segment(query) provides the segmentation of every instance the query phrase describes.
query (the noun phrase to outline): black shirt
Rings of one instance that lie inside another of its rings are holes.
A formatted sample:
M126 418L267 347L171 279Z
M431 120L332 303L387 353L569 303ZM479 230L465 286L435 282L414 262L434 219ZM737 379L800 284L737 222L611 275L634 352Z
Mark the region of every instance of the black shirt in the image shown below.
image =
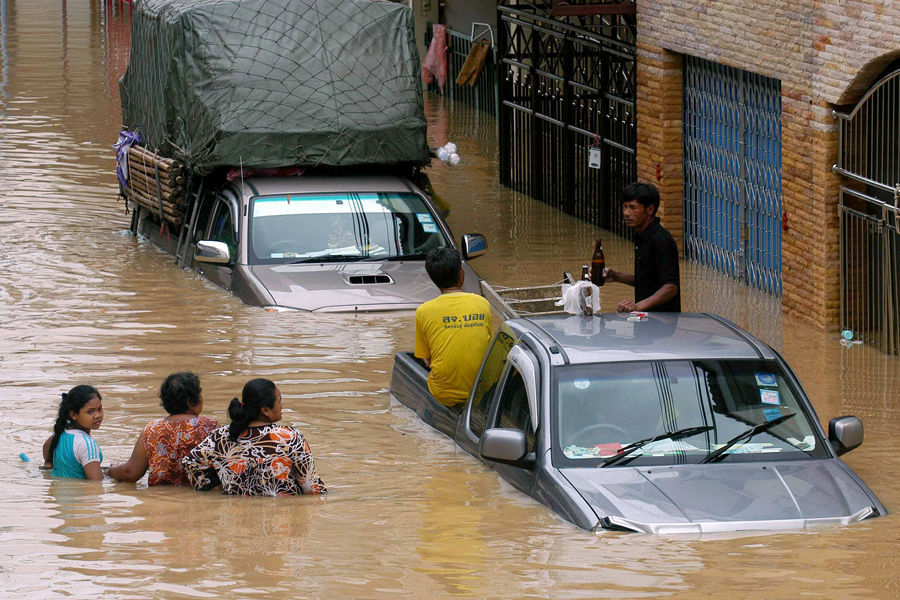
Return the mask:
M634 236L635 246L635 265L634 270L635 302L639 302L653 295L665 284L673 284L679 287L679 291L675 296L659 306L648 310L655 312L681 312L679 263L677 247L672 235L661 225L658 216L648 227Z

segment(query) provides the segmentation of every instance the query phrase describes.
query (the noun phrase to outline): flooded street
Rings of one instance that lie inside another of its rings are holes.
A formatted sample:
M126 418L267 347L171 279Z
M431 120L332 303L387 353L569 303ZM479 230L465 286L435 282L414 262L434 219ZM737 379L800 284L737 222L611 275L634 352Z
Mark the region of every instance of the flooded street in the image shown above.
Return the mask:
M130 20L96 1L0 0L0 391L11 429L0 440L0 589L4 598L430 597L459 595L480 598L815 597L900 598L897 513L900 509L900 361L867 346L841 347L837 333L821 332L780 314L780 303L693 264L683 265L684 310L720 312L782 350L804 384L823 424L836 415L856 414L867 428L864 446L843 457L893 514L851 526L784 534L658 537L621 533L586 534L522 494L389 397L393 353L413 347L412 314L341 316L264 312L174 264L172 257L128 233L129 217L118 199L112 146L120 128L117 82L127 63ZM189 368L201 377L206 414L226 423L226 405L252 377L270 377L283 391L284 421L303 431L330 492L325 498L238 498L178 489L52 479L39 470L41 445L50 433L61 391L86 381L102 392L106 419L95 435L107 464L126 460L144 424L163 414L156 392L166 374ZM550 284L586 262L597 236L602 236L609 266L631 266L633 245L498 185L494 118L429 94L426 107L431 146L456 141L463 161L455 170L437 162L429 171L435 188L451 207L449 222L456 236L476 231L488 237L489 252L471 264L483 277L500 285ZM608 310L632 290L609 284L600 298Z

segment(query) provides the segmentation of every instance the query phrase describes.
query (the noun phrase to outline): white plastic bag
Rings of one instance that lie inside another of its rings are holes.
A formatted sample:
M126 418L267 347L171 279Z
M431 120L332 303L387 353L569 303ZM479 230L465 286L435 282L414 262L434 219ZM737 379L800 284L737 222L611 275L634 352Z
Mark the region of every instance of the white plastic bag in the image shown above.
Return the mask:
M557 306L562 306L567 313L575 315L595 314L600 312L599 288L589 281L581 280L571 284L562 284L562 298L554 304Z

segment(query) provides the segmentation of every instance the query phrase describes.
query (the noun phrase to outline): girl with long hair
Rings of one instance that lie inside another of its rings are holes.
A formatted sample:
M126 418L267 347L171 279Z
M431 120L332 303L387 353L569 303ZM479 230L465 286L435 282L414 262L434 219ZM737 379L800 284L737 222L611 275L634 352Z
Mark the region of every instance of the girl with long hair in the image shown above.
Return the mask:
M103 479L103 474L101 469L102 453L99 446L91 436L90 431L98 429L103 419L102 397L94 387L87 385L74 386L68 393L63 393L52 435L43 445L43 454L45 465L52 468L51 476L86 479L99 481Z

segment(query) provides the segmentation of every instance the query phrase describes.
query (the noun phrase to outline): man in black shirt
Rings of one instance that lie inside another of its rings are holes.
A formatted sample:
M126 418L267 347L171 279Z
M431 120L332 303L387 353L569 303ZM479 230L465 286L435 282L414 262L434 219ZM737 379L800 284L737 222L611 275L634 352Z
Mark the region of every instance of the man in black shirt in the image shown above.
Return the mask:
M662 312L681 312L679 262L676 243L670 233L661 226L657 213L660 201L658 190L651 184L635 183L628 186L623 193L623 210L625 222L634 232L635 252L634 274L605 269L605 280L624 283L635 287L635 301L623 300L617 306L617 312L645 311Z

